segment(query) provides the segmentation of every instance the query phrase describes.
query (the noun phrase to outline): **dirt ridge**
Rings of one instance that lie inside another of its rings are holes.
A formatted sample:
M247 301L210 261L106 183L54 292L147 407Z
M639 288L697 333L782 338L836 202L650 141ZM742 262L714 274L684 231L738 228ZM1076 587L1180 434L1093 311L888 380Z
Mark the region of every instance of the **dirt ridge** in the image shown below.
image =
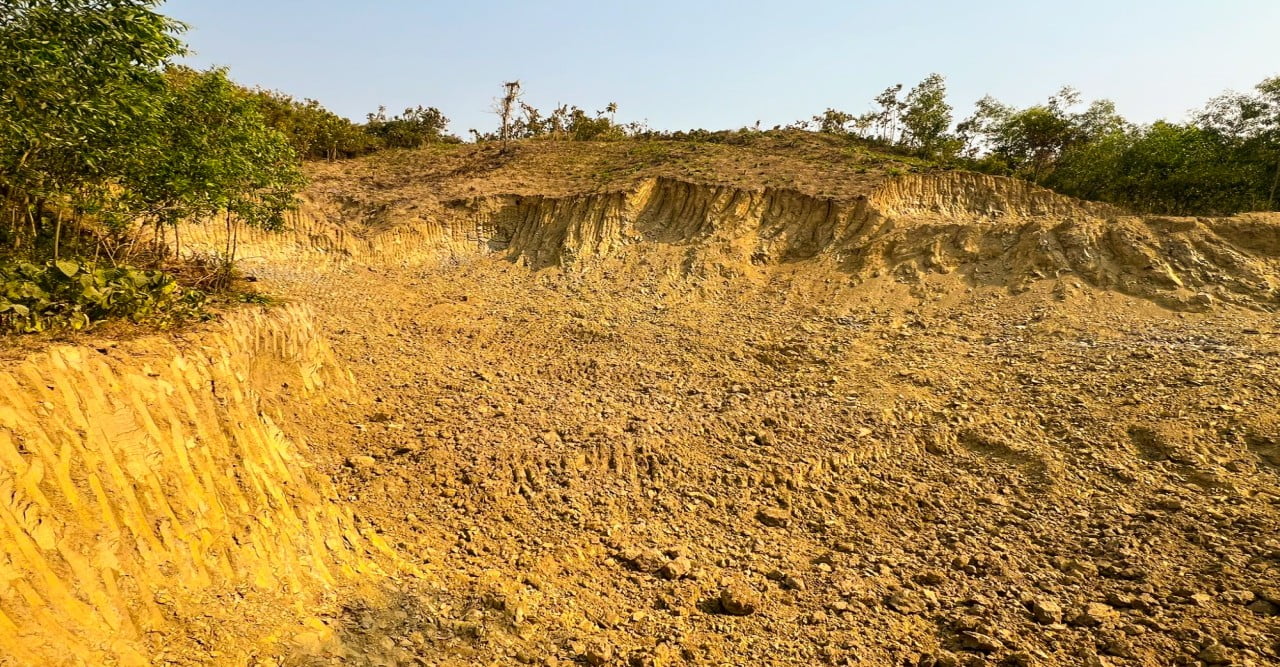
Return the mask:
M745 188L664 177L648 178L627 189L562 196L494 194L365 209L356 201L314 193L282 236L246 230L241 240L246 258L268 265L303 256L338 265L353 263L417 264L497 254L536 270L554 266L583 272L599 261L634 252L636 248L671 247L683 251L682 270L690 274L700 264L717 273L741 273L753 266L810 264L856 284L881 277L912 284L929 275L959 275L958 286L993 285L1019 291L1040 280L1057 280L1064 291L1092 288L1117 291L1179 310L1206 310L1219 302L1268 311L1280 304L1280 215L1257 214L1224 218L1180 218L1130 215L1107 205L1075 200L1015 179L959 172L891 177L870 195L844 199L817 197L786 188ZM226 243L219 229L194 226L184 232L188 249L215 249Z

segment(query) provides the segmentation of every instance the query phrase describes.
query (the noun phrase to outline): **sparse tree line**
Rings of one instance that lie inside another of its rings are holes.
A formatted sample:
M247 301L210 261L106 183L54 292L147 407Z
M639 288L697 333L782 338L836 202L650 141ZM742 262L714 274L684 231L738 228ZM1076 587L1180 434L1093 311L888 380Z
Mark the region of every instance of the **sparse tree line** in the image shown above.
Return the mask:
M1280 76L1266 79L1248 93L1227 93L1213 99L1184 122L1159 121L1144 125L1126 121L1109 99L1084 103L1078 91L1066 86L1042 103L1018 109L989 96L979 100L970 116L956 121L943 76L935 72L907 91L898 83L874 97L872 110L858 115L835 109L775 130L800 130L845 137L923 158L936 164L1022 178L1073 196L1114 203L1137 211L1166 214L1223 214L1246 210L1277 210L1280 206ZM733 131L692 130L681 132L656 132L639 123L618 124L616 103L592 114L575 106L561 105L546 114L522 101L519 82L510 82L494 105L500 128L490 134L471 130L475 141L506 141L515 139L737 141L761 131L759 126Z
M301 158L311 160L333 160L356 157L385 149L416 148L432 143L460 143L461 139L446 132L449 120L438 108L421 106L406 108L401 114L389 115L385 106L367 115L365 123L357 123L331 112L315 100L307 99L300 101L284 93L256 88L249 93L255 99L267 125L283 133L292 147Z
M874 99L875 110L858 116L833 109L792 127L839 135L847 135L906 150L945 164L1023 178L1073 196L1114 203L1140 211L1169 214L1212 214L1251 210L1276 210L1280 205L1280 77L1266 78L1249 93L1227 93L1211 100L1185 123L1162 121L1144 125L1127 122L1108 99L1085 104L1076 90L1066 87L1039 104L1017 109L988 96L978 102L972 115L954 124L943 77L934 73L902 97L902 85L891 86Z
M574 105L558 104L548 113L525 102L521 83L517 81L503 83L503 95L494 101L492 112L498 117L499 126L494 132L482 132L473 128L469 132L477 143L496 141L501 142L505 148L510 140L535 139L590 141L613 141L636 137L646 127L641 123L617 124L616 119L618 105L612 102L593 114Z

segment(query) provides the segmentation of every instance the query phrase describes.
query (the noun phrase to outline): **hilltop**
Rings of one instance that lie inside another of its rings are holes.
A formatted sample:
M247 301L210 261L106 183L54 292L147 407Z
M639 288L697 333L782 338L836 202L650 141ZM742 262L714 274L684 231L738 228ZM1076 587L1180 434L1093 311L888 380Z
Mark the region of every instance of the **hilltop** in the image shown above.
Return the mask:
M662 178L751 189L786 188L815 197L848 200L869 194L887 175L939 168L926 161L864 141L798 130L792 131L715 133L703 140L665 140L579 141L531 140L513 141L505 152L497 142L477 144L434 144L413 150L388 151L348 161L310 163L311 194L326 193L381 205L426 198L445 200L492 194L559 196L626 189L647 178Z

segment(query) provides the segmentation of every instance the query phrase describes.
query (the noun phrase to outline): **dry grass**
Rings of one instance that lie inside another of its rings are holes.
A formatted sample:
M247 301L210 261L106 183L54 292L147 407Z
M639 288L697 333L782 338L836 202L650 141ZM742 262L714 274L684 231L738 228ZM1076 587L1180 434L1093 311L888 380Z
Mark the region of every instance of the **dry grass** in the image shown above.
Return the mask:
M434 145L415 150L389 151L350 161L309 165L313 192L347 197L364 204L386 205L416 200L446 200L494 194L536 194L552 196L623 189L644 178L665 176L698 183L722 184L751 189L788 188L819 197L847 200L866 195L889 174L932 169L928 163L907 156L891 154L869 143L796 130L739 135L730 143L659 140L633 140L613 142L580 142L533 140L514 142L505 154L497 144Z

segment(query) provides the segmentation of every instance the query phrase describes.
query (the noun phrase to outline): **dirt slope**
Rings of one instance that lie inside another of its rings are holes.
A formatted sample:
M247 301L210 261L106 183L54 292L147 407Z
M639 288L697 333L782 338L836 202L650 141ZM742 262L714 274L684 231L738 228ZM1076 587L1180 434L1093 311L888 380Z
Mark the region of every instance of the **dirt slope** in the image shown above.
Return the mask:
M260 239L261 257L290 252L325 259L323 272L263 262L260 276L319 308L340 354L369 392L342 423L307 424L331 455L326 468L364 517L431 571L384 608L353 604L330 620L341 642L289 657L300 664L617 664L1080 665L1271 664L1280 660L1279 421L1280 335L1275 320L1279 226L1274 215L1207 219L1145 218L1061 197L1015 181L965 174L873 174L843 190L653 173L584 188L518 160L498 172L527 170L526 185L435 175L371 193L340 184L337 169L391 177L386 165L330 166L299 221L310 241ZM821 170L795 182L823 182Z
M736 277L695 286L659 274L618 282L482 261L447 270L356 270L321 289L339 348L370 394L345 427L323 422L316 438L334 448L331 472L364 516L437 574L407 586L393 609L354 607L333 619L348 653L333 661L445 664L909 664L1164 665L1219 656L1266 665L1276 659L1277 548L1276 381L1280 351L1274 320L1248 311L1181 317L1114 293L1064 304L1042 286L1016 297L988 287L958 299L918 298L890 283L856 298L801 275L776 275L762 286ZM750 616L726 616L718 596L737 583L760 596Z
M155 646L184 635L218 640L206 627L273 628L261 645L193 643L152 657L154 662L301 665L1135 665L1280 663L1280 341L1275 312L1280 284L1280 217L1151 218L1069 199L1013 180L929 170L923 165L807 135L781 135L745 145L525 143L509 155L475 146L436 148L316 167L306 204L283 235L244 233L240 243L249 271L311 320L360 391L317 411L266 393L274 374L270 353L241 372L263 393L308 467L361 539L391 549L398 565L337 581L305 604L312 620L303 628L273 625L270 613L247 614L237 623L216 612L154 632ZM188 251L223 247L217 228L183 228ZM267 523L280 506L244 511Z

